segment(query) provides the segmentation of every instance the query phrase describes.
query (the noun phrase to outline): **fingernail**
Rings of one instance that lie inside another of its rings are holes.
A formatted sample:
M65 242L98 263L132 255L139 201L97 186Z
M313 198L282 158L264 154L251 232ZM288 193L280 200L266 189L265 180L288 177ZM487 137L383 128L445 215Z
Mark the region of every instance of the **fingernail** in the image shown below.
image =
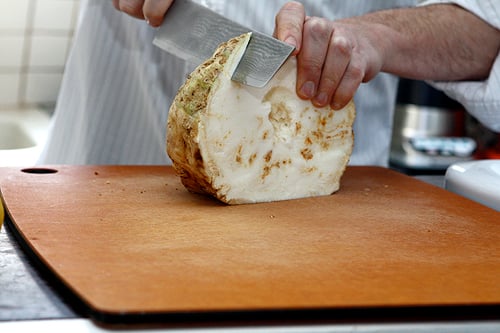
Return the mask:
M341 104L337 102L333 102L332 104L332 108L335 110L339 110L343 107L342 106Z
M300 89L302 96L308 98L312 98L314 95L315 86L313 82L311 81L306 81L301 87L301 91Z
M291 36L289 37L287 37L284 42L294 47L298 46L297 45L297 42L295 38Z
M323 106L327 104L328 95L324 92L322 92L316 96L315 99L316 104Z

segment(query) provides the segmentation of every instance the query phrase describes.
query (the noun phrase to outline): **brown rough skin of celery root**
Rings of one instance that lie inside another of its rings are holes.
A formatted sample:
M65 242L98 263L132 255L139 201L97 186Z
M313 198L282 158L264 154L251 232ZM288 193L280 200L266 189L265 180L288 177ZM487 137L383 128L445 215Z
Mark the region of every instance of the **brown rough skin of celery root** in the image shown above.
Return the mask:
M197 119L200 114L205 109L208 96L214 83L228 58L236 47L245 42L246 35L241 35L221 44L217 49L212 57L196 68L179 90L170 109L171 119L178 119L174 122L170 120L167 125L167 153L174 162L173 167L180 177L183 185L189 190L196 193L204 193L215 196L216 192L209 181L209 177L205 171L204 163L198 145L191 139L196 136L198 129Z

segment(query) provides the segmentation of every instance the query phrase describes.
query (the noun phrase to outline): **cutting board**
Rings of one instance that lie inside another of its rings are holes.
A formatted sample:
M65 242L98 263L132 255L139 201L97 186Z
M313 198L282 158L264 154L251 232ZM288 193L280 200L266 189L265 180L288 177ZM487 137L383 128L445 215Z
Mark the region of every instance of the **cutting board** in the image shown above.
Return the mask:
M229 206L207 197L187 192L169 166L53 166L39 169L0 168L1 194L14 228L43 264L86 305L91 313L112 317L119 316L157 314L256 312L277 311L465 305L469 306L500 305L500 213L452 193L388 169L377 167L349 167L344 175L339 192L328 196L269 203Z

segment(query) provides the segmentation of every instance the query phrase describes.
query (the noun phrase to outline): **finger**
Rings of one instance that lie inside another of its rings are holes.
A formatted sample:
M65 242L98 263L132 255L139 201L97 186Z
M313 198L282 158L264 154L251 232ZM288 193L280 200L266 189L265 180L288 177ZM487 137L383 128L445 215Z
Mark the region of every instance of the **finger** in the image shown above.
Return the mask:
M304 27L302 48L297 57L298 61L297 82L297 93L301 98L308 99L312 99L316 93L328 48L328 43L332 29L329 20L312 17L305 21Z
M302 29L305 19L305 10L303 4L293 1L285 4L280 10L276 16L275 21L275 29L273 34L275 38L279 39L295 47L294 55L299 52L302 41Z
M163 19L168 9L172 5L173 0L145 0L143 8L142 7L144 17L150 25L156 27L160 25L163 21Z
M339 110L346 106L349 102L354 96L362 81L364 76L364 70L363 63L360 57L353 56L333 96L331 105L334 110Z
M339 85L350 62L352 53L352 46L348 38L340 31L334 31L330 39L328 50L322 71L317 93L312 102L317 106L322 107L330 104L333 96Z
M136 18L143 19L144 19L142 8L144 3L144 0L114 0L113 3L115 7L116 8L121 11L127 14Z

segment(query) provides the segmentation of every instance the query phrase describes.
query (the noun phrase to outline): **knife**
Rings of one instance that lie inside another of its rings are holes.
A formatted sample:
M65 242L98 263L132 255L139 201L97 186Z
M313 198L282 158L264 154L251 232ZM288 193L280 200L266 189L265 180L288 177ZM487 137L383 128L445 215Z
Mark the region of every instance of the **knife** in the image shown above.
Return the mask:
M293 51L294 47L267 35L254 31L226 18L207 8L188 0L175 0L168 10L163 23L156 33L153 43L164 50L197 65L210 58L219 44L247 32L253 32L244 54L234 72L231 80L253 87L263 87L275 74Z

